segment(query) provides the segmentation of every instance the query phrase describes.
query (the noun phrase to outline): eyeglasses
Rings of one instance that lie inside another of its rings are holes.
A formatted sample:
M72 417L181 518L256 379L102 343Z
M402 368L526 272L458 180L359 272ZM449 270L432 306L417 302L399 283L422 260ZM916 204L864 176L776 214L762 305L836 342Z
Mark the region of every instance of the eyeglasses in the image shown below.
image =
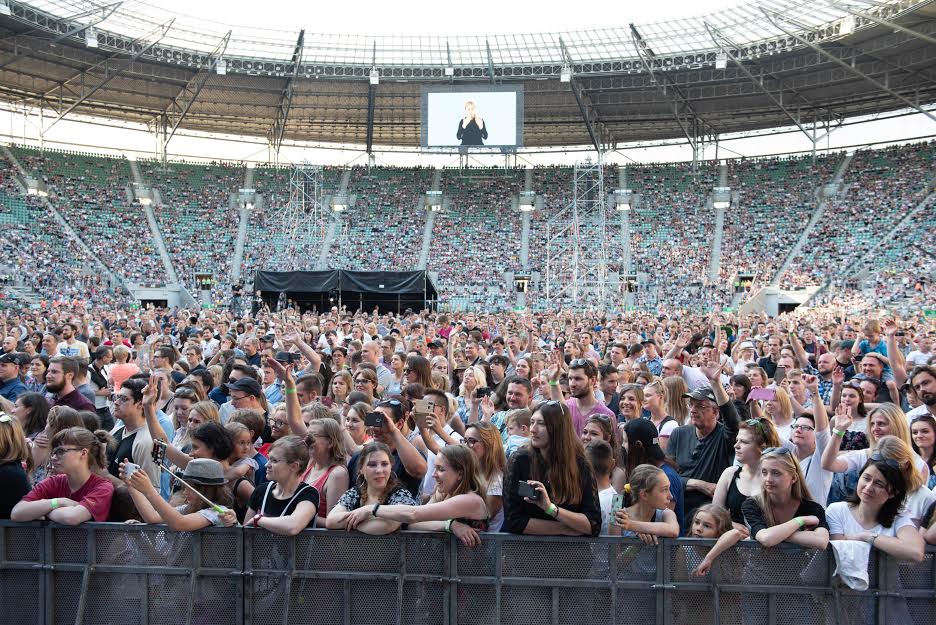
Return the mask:
M463 440L464 444L469 447L472 447L477 444L481 442L479 439L477 439L470 437L465 437Z
M792 455L791 449L784 447L771 447L763 450L761 454L762 458L767 455Z
M870 456L869 461L877 463L882 463L896 470L901 470L901 466L896 460L885 458L879 453L876 453Z
M372 381L368 379L364 378L355 378L352 382L356 385L361 385L369 383L373 382Z
M78 447L57 447L50 453L51 457L56 458L61 458L65 453L73 451L80 451L84 448Z
M791 426L791 430L800 430L805 432L814 431L815 427L805 424L796 424Z
M279 429L285 428L288 424L286 421L278 420L271 420L270 423L271 427Z
M115 404L130 401L133 399L129 396L117 394L112 394L109 398L111 402Z

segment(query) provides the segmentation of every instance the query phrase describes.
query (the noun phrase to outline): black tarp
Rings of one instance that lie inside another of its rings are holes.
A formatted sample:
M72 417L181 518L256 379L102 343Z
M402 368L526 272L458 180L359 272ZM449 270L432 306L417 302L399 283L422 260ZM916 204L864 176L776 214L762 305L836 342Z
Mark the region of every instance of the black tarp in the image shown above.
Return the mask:
M416 310L434 306L438 296L434 285L425 271L378 271L374 272L362 271L329 270L284 272L258 271L255 277L254 291L260 291L267 304L274 308L281 294L298 304L302 310L314 307L321 312L335 305L344 305L353 310L360 308L368 310L378 307L382 310L401 312L407 308Z

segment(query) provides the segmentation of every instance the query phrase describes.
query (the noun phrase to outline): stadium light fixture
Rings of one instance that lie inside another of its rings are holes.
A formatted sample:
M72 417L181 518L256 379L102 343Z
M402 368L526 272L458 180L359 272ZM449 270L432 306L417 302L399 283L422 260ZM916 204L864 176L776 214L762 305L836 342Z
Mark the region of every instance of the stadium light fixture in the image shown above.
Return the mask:
M151 205L152 201L152 199L148 197L140 197L138 199L141 205L145 207Z
M716 53L715 62L715 68L722 70L727 68L727 64L728 60L727 54L723 52Z
M7 0L0 0L0 15L9 16L11 15L11 8Z
M616 210L621 211L627 211L631 210L632 204L633 191L629 189L619 189L614 191L614 201Z
M853 33L855 29L856 23L855 16L851 15L847 15L840 21L840 28L839 33L842 37Z
M93 27L88 27L85 31L85 43L88 48L98 48L98 43L96 31Z
M370 70L369 77L369 83L374 86L379 85L379 80L380 74L376 67L375 67Z
M565 83L570 83L572 76L572 71L571 66L565 64L561 67L560 78L560 82Z
M226 61L223 57L219 57L216 63L216 73L219 75L226 75L226 70L227 68Z
M444 68L444 75L447 77L453 77L454 75L454 67L452 66L448 66Z
M730 207L730 202L728 201L717 201L713 203L714 208L719 209L726 209Z

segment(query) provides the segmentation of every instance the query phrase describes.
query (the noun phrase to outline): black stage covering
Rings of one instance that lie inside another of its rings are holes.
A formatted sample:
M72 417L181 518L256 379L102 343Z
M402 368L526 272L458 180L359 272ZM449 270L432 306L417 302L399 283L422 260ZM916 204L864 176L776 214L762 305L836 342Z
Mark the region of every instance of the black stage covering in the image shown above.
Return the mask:
M362 271L329 270L325 271L257 271L254 283L254 292L260 291L265 302L274 310L283 293L286 299L294 301L303 311L314 307L320 312L335 306L345 305L350 311L355 309L370 310L377 306L383 311L395 311L399 313L408 308L415 310L434 307L438 298L436 289L426 271Z

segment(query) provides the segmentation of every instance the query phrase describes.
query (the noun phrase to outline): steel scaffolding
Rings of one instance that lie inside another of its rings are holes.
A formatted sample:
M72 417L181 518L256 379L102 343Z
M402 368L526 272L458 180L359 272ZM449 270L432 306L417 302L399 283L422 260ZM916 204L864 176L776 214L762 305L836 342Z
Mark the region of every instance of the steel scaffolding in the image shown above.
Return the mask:
M326 236L328 216L323 205L323 167L303 163L290 167L289 200L273 217L272 226L282 233L273 238L278 244L271 258L272 264L283 270L312 269L317 261L320 248Z
M571 203L547 224L547 237L546 296L550 306L570 305L576 308L604 307L607 303L608 294L607 229L607 200L604 188L604 174L601 156L595 163L590 160L575 165L573 176L573 197Z

